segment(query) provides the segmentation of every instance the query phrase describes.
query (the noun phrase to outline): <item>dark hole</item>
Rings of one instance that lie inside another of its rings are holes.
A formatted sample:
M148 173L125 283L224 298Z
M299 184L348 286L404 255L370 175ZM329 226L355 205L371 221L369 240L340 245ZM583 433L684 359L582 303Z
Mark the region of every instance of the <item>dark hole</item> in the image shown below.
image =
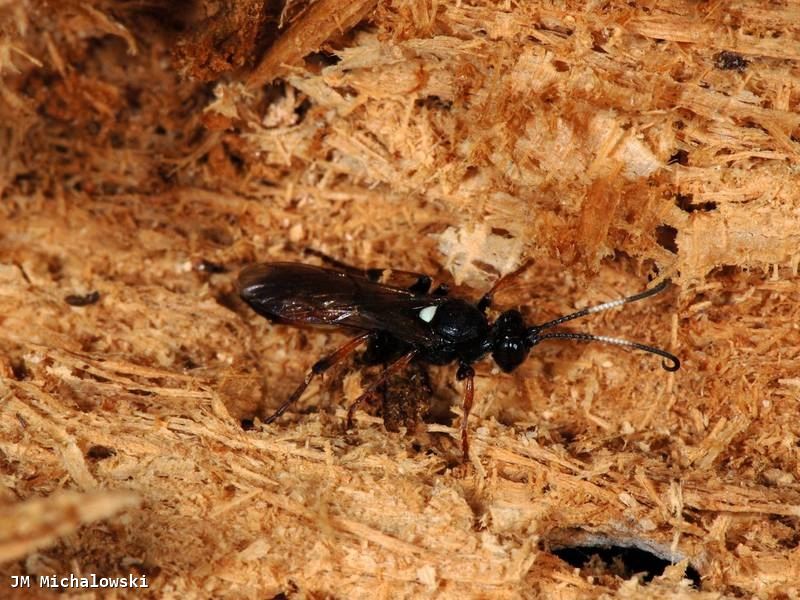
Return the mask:
M469 165L466 169L463 176L464 179L468 179L473 177L477 175L479 171L478 167L473 165Z
M505 239L514 239L514 235L506 229L497 227L491 227L491 233L498 236L502 237Z
M748 62L743 56L737 53L729 51L724 51L715 55L715 65L718 69L725 70L735 70L741 72L746 70Z
M203 236L209 241L219 246L225 247L233 244L234 240L231 234L225 229L221 227L209 227L203 229L202 232Z
M120 133L116 132L112 132L110 136L110 143L112 148L118 149L123 147L125 142L124 137Z
M668 165L675 164L679 164L683 166L688 165L688 157L689 155L687 151L682 149L678 149L668 160L667 163Z
M343 86L337 86L332 88L341 95L345 97L355 97L359 95L358 90L352 86L347 85Z
M57 257L51 257L47 263L47 269L49 274L55 279L60 279L63 269L63 265L61 260Z
M195 265L195 269L200 272L208 273L213 274L225 273L227 270L225 266L219 263L217 263L204 259L200 259Z
M471 261L473 265L484 272L496 276L501 275L497 268L490 264L486 262L479 260L475 259Z
M240 155L231 151L228 149L227 155L231 163L234 167L238 173L242 173L245 166L245 162L244 158Z
M559 72L566 72L570 70L569 64L563 61L559 60L554 60L553 62L552 60L553 67Z
M38 179L37 174L31 170L27 172L23 172L18 174L14 177L14 183L19 183L31 181L37 181Z
M241 419L240 424L243 430L245 431L249 431L254 429L254 420L251 418L244 418L246 419Z
M102 460L110 457L116 454L115 450L111 448L101 445L93 445L87 451L86 455L89 459L96 460Z
M188 141L188 145L192 146L199 145L203 140L205 136L205 130L201 127L197 127L190 133Z
M312 106L312 102L307 98L302 100L296 108L295 112L297 116L298 123L301 123Z
M435 95L430 95L419 99L415 102L416 106L424 107L436 110L450 110L452 106L452 101L445 100Z
M139 111L142 107L141 96L142 98L142 89L137 87L130 86L125 89L125 95L128 105L132 111Z
M674 254L678 254L678 247L676 241L677 233L677 229L669 225L661 225L656 228L655 234L657 243L662 247Z
M553 550L554 554L569 564L577 568L592 567L594 574L607 574L619 577L626 580L637 574L642 574L643 582L648 583L656 576L662 575L665 569L673 563L650 552L637 548L618 546L580 546L576 547L566 547ZM701 585L699 572L689 565L686 570L686 576L692 583L693 587L699 590Z
M309 66L315 66L321 68L338 64L341 60L339 56L328 52L320 51L318 52L314 52L308 55L304 59Z
M569 444L573 442L578 436L578 432L572 429L566 427L554 431L556 437L560 443L565 444Z
M733 278L739 275L740 271L739 267L735 265L723 265L712 270L711 274L715 276L726 278Z
M82 379L86 379L94 381L101 383L110 383L110 379L94 374L88 373L89 365L84 364L82 367L83 370L76 375Z
M78 307L88 306L89 305L94 304L99 301L100 295L98 291L94 291L84 295L72 294L65 296L65 302L71 306Z
M689 213L700 211L709 212L714 210L717 208L717 204L713 201L697 203L692 203L693 195L689 194L677 194L675 200L677 206L682 210Z
M157 577L161 572L161 567L147 563L136 562L129 565L129 568L137 574L146 576L151 579Z
M609 36L605 32L601 30L594 30L590 32L593 43L592 50L598 52L607 53L602 46L609 42Z
M175 170L173 166L162 164L157 167L157 175L164 183L168 183L176 181Z
M765 133L768 133L766 129L763 126L756 122L748 119L741 121L741 126L746 128L755 129L759 130ZM726 154L721 151L716 154L720 156L733 153L730 149Z
M147 397L148 396L152 396L153 392L147 390L137 389L129 389L127 390L131 395L143 396Z
M20 381L27 379L29 376L29 372L23 360L19 359L20 360L12 360L11 365L12 376L13 376L15 380Z

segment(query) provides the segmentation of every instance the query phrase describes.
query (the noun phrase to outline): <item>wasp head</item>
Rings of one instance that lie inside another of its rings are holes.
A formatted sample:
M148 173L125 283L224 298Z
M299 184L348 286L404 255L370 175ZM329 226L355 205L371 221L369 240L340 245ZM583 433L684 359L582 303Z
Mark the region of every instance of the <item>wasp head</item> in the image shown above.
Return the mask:
M526 359L531 346L527 339L528 330L519 311L515 310L510 310L501 314L492 326L490 337L492 357L504 372L511 372Z

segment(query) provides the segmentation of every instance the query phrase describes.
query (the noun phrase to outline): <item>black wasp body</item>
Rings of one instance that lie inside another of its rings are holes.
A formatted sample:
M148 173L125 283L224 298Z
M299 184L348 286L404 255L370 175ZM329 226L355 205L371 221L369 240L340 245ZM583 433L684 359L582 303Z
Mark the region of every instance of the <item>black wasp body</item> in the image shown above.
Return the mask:
M467 419L474 393L472 364L489 355L503 371L511 372L524 361L532 347L546 339L569 339L600 342L633 348L660 355L669 361L663 368L671 371L680 368L677 357L660 349L620 339L583 333L561 332L543 333L548 329L569 320L647 297L665 289L667 281L641 294L591 307L540 325L526 325L519 310L507 310L492 322L487 316L494 294L520 274L522 269L502 279L476 303L447 296L448 289L442 285L430 293L431 279L424 275L392 270L393 274L412 276L416 281L407 287L379 283L384 271L379 269L359 270L316 253L335 265L331 268L295 263L263 263L244 268L239 278L240 295L257 313L275 322L299 325L338 327L360 332L357 336L329 356L317 362L293 394L266 422L272 422L285 412L301 395L312 379L346 357L362 344L368 344L366 355L372 363L390 363L382 374L348 409L348 427L351 423L355 409L394 373L403 369L414 359L441 366L458 362L457 379L465 381L462 427L462 445L464 456L468 456Z

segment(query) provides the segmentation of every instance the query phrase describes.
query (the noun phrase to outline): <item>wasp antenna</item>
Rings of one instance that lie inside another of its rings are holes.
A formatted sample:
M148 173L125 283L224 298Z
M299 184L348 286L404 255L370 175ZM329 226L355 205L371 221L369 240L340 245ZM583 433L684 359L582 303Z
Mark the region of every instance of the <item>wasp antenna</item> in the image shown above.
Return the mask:
M634 295L585 308L573 313L566 315L545 323L536 327L539 330L547 329L568 321L595 313L604 311L650 297L663 291L670 283L670 279L665 279L657 285L643 292Z
M540 335L532 331L531 340L534 344L546 339L565 339L589 342L597 342L640 350L646 352L658 355L666 359L666 361L662 361L662 367L666 370L672 372L677 371L680 367L680 360L674 355L659 348L619 338L582 333L562 332L549 333Z

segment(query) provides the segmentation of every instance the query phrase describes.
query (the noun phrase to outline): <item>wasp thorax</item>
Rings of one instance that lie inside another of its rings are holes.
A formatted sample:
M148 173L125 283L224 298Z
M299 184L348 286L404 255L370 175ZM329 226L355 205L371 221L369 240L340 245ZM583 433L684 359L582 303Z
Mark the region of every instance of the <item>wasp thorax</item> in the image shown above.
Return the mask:
M453 343L457 344L474 340L478 338L483 338L489 330L484 314L473 305L460 299L450 299L438 306L430 322L433 331Z

